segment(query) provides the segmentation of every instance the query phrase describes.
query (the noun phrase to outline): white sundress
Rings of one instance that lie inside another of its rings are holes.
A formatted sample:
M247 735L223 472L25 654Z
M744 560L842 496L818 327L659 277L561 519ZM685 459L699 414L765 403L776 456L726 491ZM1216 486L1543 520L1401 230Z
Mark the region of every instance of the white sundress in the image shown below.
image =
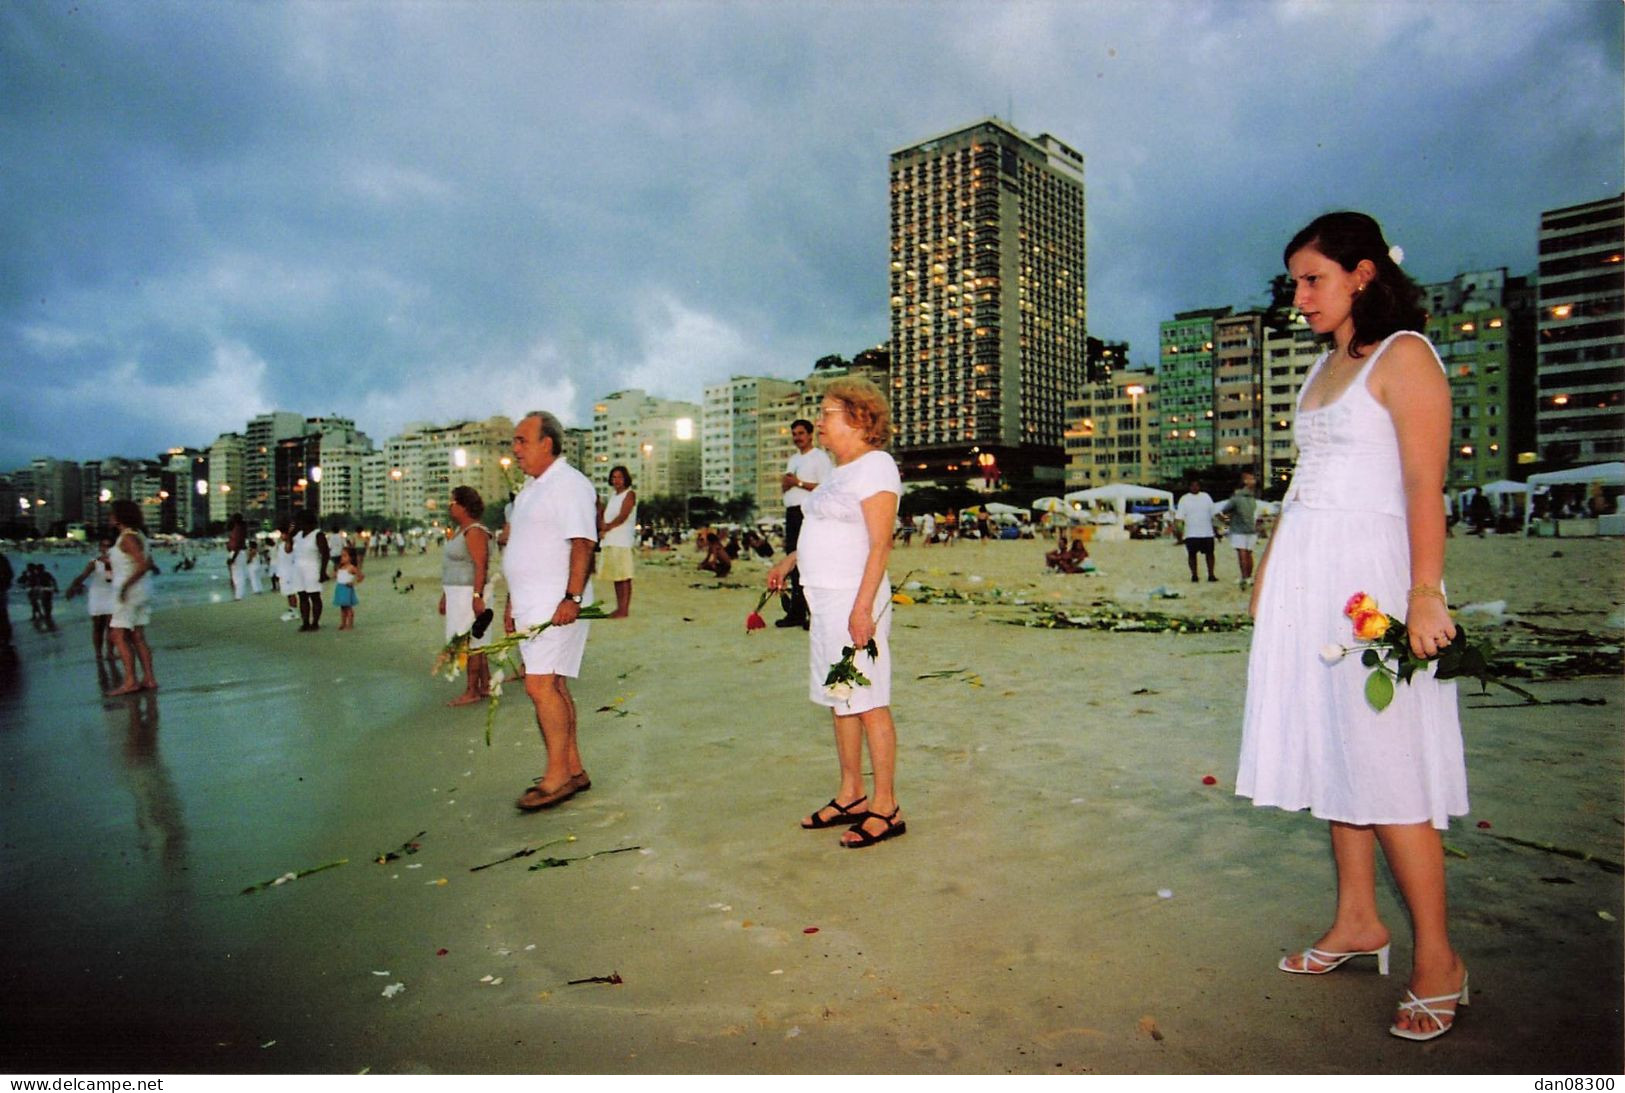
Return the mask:
M1298 410L1295 433L1300 455L1264 573L1252 642L1236 793L1260 805L1310 811L1316 817L1359 825L1429 823L1444 830L1450 817L1469 811L1456 683L1433 680L1431 670L1397 686L1393 702L1380 714L1363 697L1368 670L1354 654L1328 666L1319 656L1322 646L1355 642L1343 605L1358 591L1371 595L1383 611L1403 620L1411 581L1405 504L1396 434L1388 412L1367 389L1372 367L1397 336L1420 336L1402 332L1383 340L1339 400L1313 411ZM1323 354L1302 385L1306 391L1326 361Z

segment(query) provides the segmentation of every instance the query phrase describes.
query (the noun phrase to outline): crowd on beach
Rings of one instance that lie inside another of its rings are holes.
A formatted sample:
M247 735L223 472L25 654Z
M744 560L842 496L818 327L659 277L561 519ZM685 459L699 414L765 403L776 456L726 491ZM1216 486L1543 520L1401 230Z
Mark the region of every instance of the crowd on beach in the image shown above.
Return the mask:
M1443 581L1446 510L1440 503L1448 457L1451 393L1439 359L1425 336L1421 294L1373 219L1358 213L1332 213L1303 228L1282 253L1298 310L1326 346L1298 393L1296 472L1261 553L1258 549L1265 509L1250 473L1220 502L1192 478L1165 523L1184 545L1191 581L1215 582L1220 535L1235 555L1253 626L1236 792L1262 806L1309 811L1327 822L1337 881L1331 926L1277 966L1283 973L1319 976L1368 956L1387 974L1392 940L1375 901L1376 851L1381 847L1410 916L1414 940L1411 975L1388 1029L1405 1040L1431 1040L1449 1031L1470 999L1466 966L1450 943L1440 831L1467 809L1466 778L1455 685L1423 672L1404 680L1384 710L1367 702L1366 664L1323 658L1325 648L1401 617L1413 656L1436 658L1456 639ZM829 715L835 752L830 798L798 821L805 830L841 829L837 846L861 850L905 836L909 827L898 794L899 743L892 707L890 554L919 536L923 547L1007 535L987 511L900 516L901 478L890 445L890 410L885 393L864 379L842 378L827 386L816 419L793 422L794 445L780 481L786 514L780 550L762 528L704 528L694 540L698 569L722 579L743 561L762 563L762 603L778 594L783 611L775 625L807 632L809 701ZM555 415L536 410L517 422L511 445L522 479L497 513L474 488L459 485L446 500L453 521L441 549L445 649L467 676L453 707L490 703L510 678L521 685L533 707L546 761L514 803L522 813L548 811L593 788L580 747L571 681L580 675L593 621L631 617L639 540L636 491L628 467L612 467L607 497L563 457L565 430ZM324 583L332 582L342 630L354 629L368 543L320 530L307 512L269 538L251 539L239 517L228 531L226 564L237 598L274 588L304 633L321 629ZM87 590L113 650L123 672L111 695L158 688L147 642L152 562L138 507L118 501L111 533L69 591ZM1062 575L1090 572L1086 531L1060 526L1044 565ZM26 585L48 618L50 586L35 573ZM406 549L405 538L373 537L371 552Z

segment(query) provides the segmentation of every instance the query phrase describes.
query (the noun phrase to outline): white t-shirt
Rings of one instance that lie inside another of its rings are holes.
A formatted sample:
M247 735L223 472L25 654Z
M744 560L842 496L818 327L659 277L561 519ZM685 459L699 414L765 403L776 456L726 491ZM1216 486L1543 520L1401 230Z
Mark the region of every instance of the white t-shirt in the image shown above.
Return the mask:
M796 550L801 583L807 587L850 589L859 588L869 551L869 538L862 511L862 501L882 491L901 496L900 474L893 458L885 451L870 451L852 462L835 467L802 504L805 518Z
M1175 510L1176 517L1184 524L1184 538L1214 538L1213 517L1217 506L1206 492L1198 492L1194 494L1186 492L1179 500Z
M826 481L834 469L829 454L815 445L806 452L796 452L787 460L786 472L795 475L798 480L816 484ZM786 507L803 506L812 491L797 487L784 492L783 500Z
M568 588L572 538L597 542L597 495L590 481L560 457L540 476L529 480L514 500L509 511L510 538L503 555L503 571L509 587L516 621L523 627L550 618ZM591 602L591 582L582 591L584 604Z

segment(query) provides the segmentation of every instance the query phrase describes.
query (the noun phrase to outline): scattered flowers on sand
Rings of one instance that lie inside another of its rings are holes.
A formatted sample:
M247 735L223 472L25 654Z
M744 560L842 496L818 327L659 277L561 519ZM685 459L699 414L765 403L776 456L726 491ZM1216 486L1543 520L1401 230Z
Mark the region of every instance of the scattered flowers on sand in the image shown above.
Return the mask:
M488 696L485 730L486 747L491 746L495 718L505 681L521 674L522 662L518 647L538 636L554 624L548 621L494 639L473 653L486 656L491 669L491 688ZM478 619L473 629L454 635L439 651L431 669L431 673L452 682L466 669L475 628L483 630ZM577 617L578 621L608 618L600 603L583 606Z
M348 859L338 859L318 866L284 874L269 880L244 888L240 894L253 894L340 866L348 863Z
M421 848L420 840L426 835L426 831L421 831L395 850L386 852L381 852L374 857L374 861L379 864L384 864L398 860L405 856L416 854Z
M638 845L632 845L579 856L563 858L547 857L529 867L529 871L535 871L566 866L573 862L588 861L597 857L623 853L643 849Z
M1355 640L1353 645L1328 644L1320 649L1320 660L1331 666L1358 649L1362 665L1371 669L1364 690L1367 703L1379 713L1387 708L1395 697L1397 683L1408 683L1420 671L1424 673L1433 664L1435 679L1478 678L1484 691L1493 682L1523 697L1529 703L1539 702L1531 693L1501 679L1492 662L1492 651L1486 643L1472 641L1458 622L1456 636L1434 656L1418 656L1411 650L1409 633L1404 623L1381 610L1376 600L1364 592L1357 592L1347 600L1343 613L1349 620Z
M471 872L484 870L494 866L533 855L543 849L559 844L575 842L577 838L573 833L565 837L540 844L536 846L522 848L496 860L469 868Z
M1076 629L1115 632L1192 634L1234 632L1250 628L1252 622L1246 615L1202 616L1173 615L1159 612L1118 609L1105 609L1078 614L1050 609L1041 609L1026 618L1000 620L1010 624L1032 628L1055 629Z

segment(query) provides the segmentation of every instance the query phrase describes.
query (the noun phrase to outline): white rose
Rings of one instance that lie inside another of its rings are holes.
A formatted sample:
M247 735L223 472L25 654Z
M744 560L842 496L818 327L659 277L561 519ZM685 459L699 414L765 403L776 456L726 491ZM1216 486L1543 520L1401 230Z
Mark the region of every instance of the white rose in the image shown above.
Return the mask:
M851 684L844 682L838 682L828 686L826 689L828 694L833 698L839 701L845 702L849 699L853 691Z
M1321 647L1319 654L1321 660L1328 665L1333 664L1342 659L1348 650L1338 644L1328 644Z

